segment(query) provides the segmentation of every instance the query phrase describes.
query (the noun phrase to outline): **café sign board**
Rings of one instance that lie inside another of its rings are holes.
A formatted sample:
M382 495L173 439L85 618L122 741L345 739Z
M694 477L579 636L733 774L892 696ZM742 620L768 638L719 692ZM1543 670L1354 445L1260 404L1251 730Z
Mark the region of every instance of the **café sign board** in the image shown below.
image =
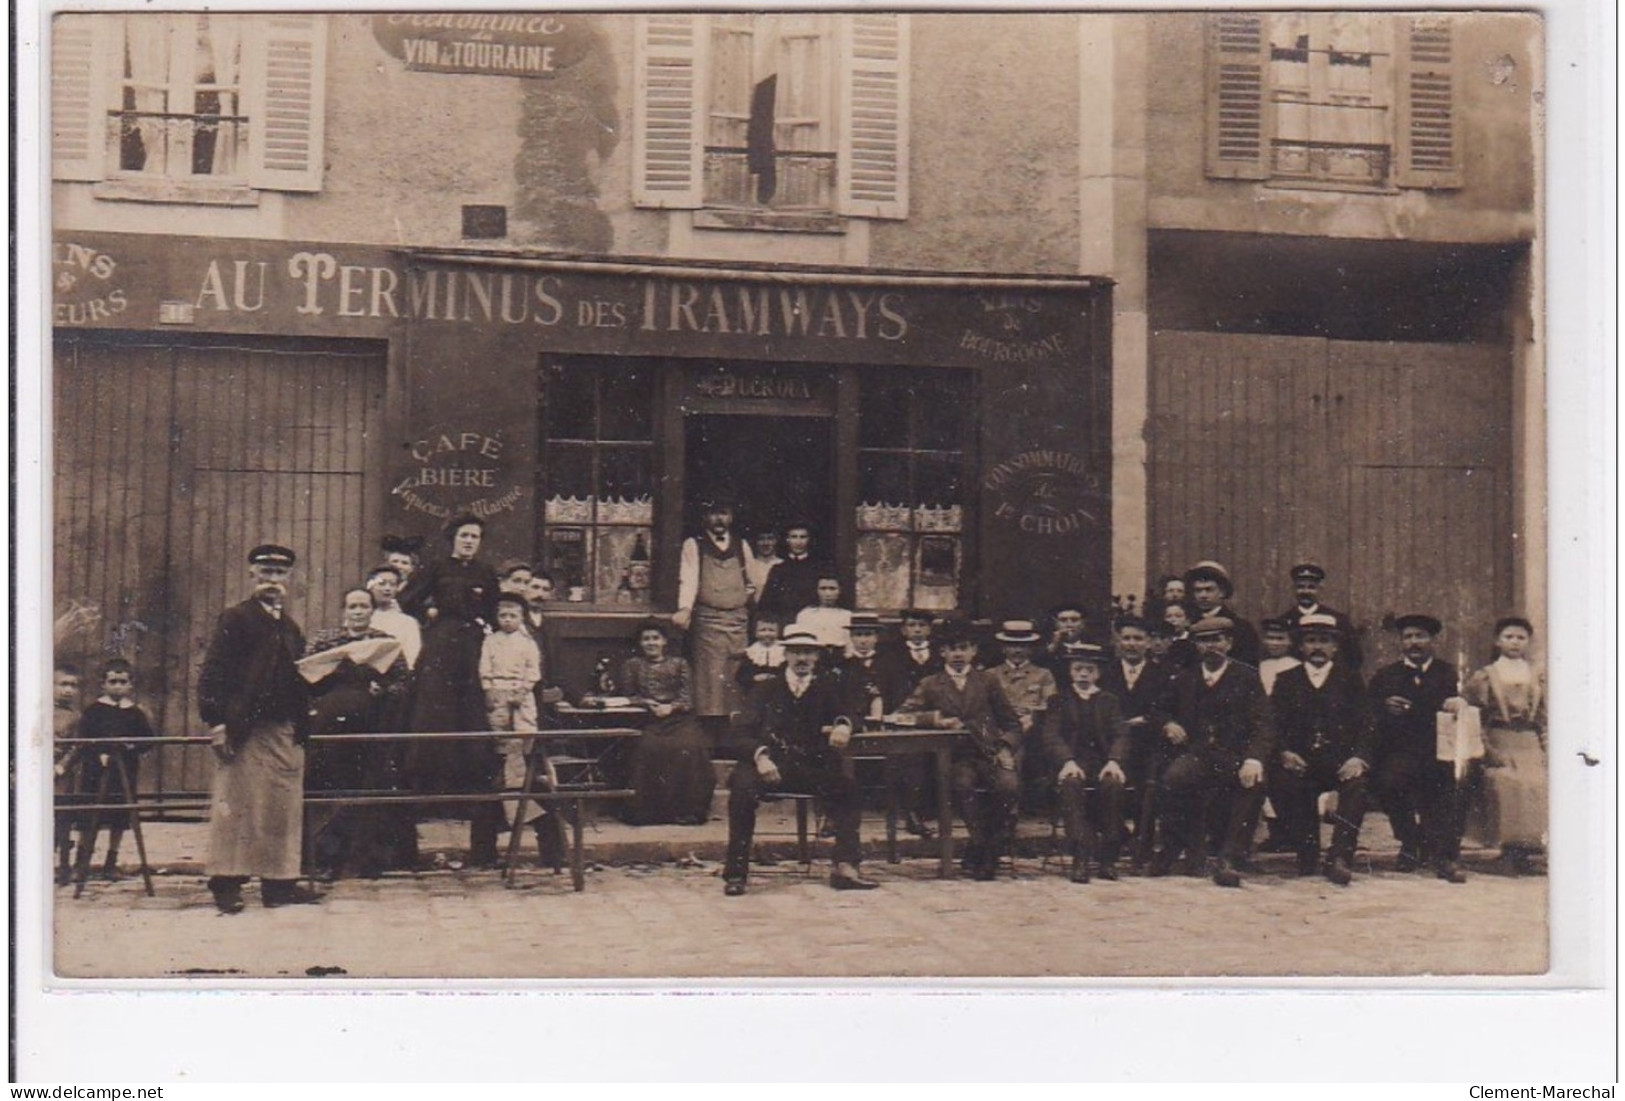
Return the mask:
M543 78L552 78L582 60L590 52L591 32L584 16L534 12L437 12L374 14L372 23L375 40L392 56L402 60L409 71Z

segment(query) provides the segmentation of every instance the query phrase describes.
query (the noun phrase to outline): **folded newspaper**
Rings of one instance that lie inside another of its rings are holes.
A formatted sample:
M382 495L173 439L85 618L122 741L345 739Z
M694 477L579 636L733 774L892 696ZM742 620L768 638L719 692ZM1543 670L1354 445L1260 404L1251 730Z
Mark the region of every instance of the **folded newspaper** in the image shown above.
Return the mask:
M306 656L295 663L305 681L314 684L328 676L347 660L356 664L369 666L380 674L388 670L402 651L400 642L393 638L362 638Z
M1453 762L1456 779L1461 779L1465 772L1467 762L1485 756L1479 708L1466 705L1454 713L1442 711L1436 714L1436 757L1440 762Z

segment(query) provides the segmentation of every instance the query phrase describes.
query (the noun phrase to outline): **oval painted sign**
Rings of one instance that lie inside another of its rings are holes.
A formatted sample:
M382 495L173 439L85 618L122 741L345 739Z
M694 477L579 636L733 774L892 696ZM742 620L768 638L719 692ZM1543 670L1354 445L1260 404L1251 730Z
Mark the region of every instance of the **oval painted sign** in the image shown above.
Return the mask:
M591 51L591 31L582 16L532 12L488 13L467 12L439 13L420 12L373 15L373 36L390 55L404 61L409 71L545 78L556 76L581 61Z

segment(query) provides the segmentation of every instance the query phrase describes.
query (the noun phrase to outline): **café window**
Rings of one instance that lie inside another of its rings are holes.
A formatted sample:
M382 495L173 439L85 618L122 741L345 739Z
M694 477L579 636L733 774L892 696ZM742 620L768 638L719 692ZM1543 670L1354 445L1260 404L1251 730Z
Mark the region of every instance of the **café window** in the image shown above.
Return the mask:
M967 462L972 450L972 373L947 369L883 371L865 375L860 382L859 417L856 606L865 610L896 611L912 607L949 611L960 606L963 574Z
M907 15L879 13L717 13L707 15L654 13L639 18L639 88L634 117L635 200L640 206L697 210L696 224L703 227L837 231L842 217L903 218L907 212Z
M568 602L647 607L651 600L653 499L653 408L655 372L647 365L561 360L543 365L541 387L545 433L542 450L543 562L553 575L556 593Z
M1284 12L1209 14L1207 173L1210 177L1264 180L1275 186L1383 191L1398 187L1449 188L1461 186L1459 137L1455 115L1452 32L1449 17L1402 17L1371 13Z
M52 25L52 149L54 179L96 182L98 198L252 205L254 189L313 191L320 187L326 25L322 17L296 13L246 15L202 13L72 13L57 16Z

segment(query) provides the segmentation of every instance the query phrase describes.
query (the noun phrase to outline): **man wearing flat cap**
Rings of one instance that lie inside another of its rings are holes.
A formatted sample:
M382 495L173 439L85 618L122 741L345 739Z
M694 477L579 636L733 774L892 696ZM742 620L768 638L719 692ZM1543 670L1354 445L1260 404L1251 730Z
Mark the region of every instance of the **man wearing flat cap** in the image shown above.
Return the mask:
M1277 736L1276 754L1272 761L1271 796L1297 855L1299 875L1312 875L1321 864L1318 798L1324 792L1337 792L1332 838L1322 869L1328 881L1344 887L1351 882L1353 858L1364 814L1370 764L1373 759L1371 720L1360 675L1339 658L1341 631L1333 616L1317 612L1300 618L1297 634L1305 662L1278 675L1271 698Z
M1302 618L1309 615L1326 615L1335 619L1340 636L1340 661L1357 672L1363 667L1363 654L1359 642L1358 633L1349 617L1344 613L1320 603L1320 591L1328 573L1320 566L1313 563L1299 563L1290 569L1294 592L1295 605L1278 617L1286 621L1289 629L1295 631Z
M1216 843L1218 858L1213 880L1222 887L1240 887L1237 863L1246 856L1250 832L1264 797L1265 761L1269 760L1275 740L1271 711L1256 669L1231 658L1233 623L1226 618L1209 616L1192 625L1192 634L1199 656L1198 663L1179 672L1151 714L1151 729L1164 740L1169 761L1161 774L1159 816L1163 829L1163 847L1153 862L1152 875L1166 875L1178 854L1185 852L1188 872L1202 874L1209 851L1209 835Z
M243 910L242 889L250 877L261 877L261 902L269 907L318 901L319 896L297 884L301 860L305 743L310 723L308 686L294 663L305 653L300 627L283 611L288 579L295 562L295 552L276 544L262 544L248 554L251 596L221 613L200 671L198 686L200 716L207 726L217 763L211 793L208 885L219 911L230 915Z
M756 594L749 579L754 557L743 539L733 531L735 513L731 495L720 489L706 494L700 502L701 533L684 541L680 553L678 607L671 620L676 627L689 632L695 679L693 697L694 713L715 730L736 708L739 700L734 678L738 659L747 646L748 605Z
M1185 575L1187 590L1196 609L1196 618L1222 618L1230 621L1232 645L1228 658L1256 668L1261 656L1261 644L1256 630L1250 622L1240 616L1229 604L1234 595L1234 584L1227 569L1216 561L1203 560L1192 567Z
M1457 667L1435 656L1436 642L1443 625L1432 615L1414 613L1396 617L1393 628L1399 635L1401 659L1375 672L1367 692L1375 729L1374 787L1401 848L1397 866L1400 871L1413 871L1429 860L1438 877L1452 883L1466 882L1458 864L1465 823L1465 799L1454 773L1453 762L1437 760L1437 714L1459 700Z
M844 700L837 675L817 671L821 641L811 631L791 626L782 639L786 660L778 676L753 686L733 729L739 756L729 782L729 833L723 875L726 896L745 894L757 807L765 791L818 795L834 828L834 862L829 884L837 890L866 890L878 886L859 872L860 853L858 836L861 808L859 787L843 756L855 722L843 709Z

